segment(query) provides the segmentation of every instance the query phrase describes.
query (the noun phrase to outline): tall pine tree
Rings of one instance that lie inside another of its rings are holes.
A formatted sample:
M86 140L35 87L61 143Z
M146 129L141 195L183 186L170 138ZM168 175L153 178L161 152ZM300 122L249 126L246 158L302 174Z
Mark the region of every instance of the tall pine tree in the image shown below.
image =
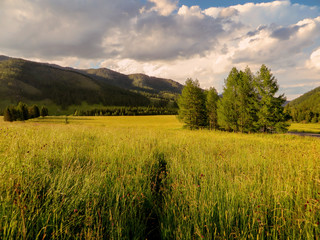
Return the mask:
M257 112L255 103L256 99L256 95L253 82L254 82L254 78L248 66L245 71L239 71L235 68L232 69L228 77L225 81L225 85L222 99L219 103L218 109L218 113L219 125L224 129L228 131L243 132L254 132L255 128L256 112Z
M206 107L208 120L208 124L210 129L218 129L218 119L217 110L217 106L219 99L218 93L217 93L216 89L212 87L207 92L206 103Z
M237 102L238 96L238 86L239 72L234 66L230 72L226 80L225 79L225 84L222 98L218 103L218 123L221 128L227 131L239 131L238 121L239 111Z
M261 132L283 132L287 131L288 124L286 124L286 116L283 105L285 103L286 99L283 94L277 97L275 96L279 89L276 79L268 68L263 64L258 72L255 80L256 84L257 91L259 96L258 107L259 105L259 110L257 114L258 118L257 124Z
M8 121L12 122L14 120L12 114L11 110L8 106L4 111L4 121Z
M243 73L243 71L239 71L238 92L238 99L236 99L238 106L239 111L238 124L240 132L256 132L256 126L255 122L257 121L257 95L254 86L254 76L248 66Z
M187 79L181 95L178 100L179 112L179 119L185 123L188 128L192 129L196 129L204 127L207 125L206 102L205 95L204 91L200 87L200 85L198 80L193 81L192 79Z

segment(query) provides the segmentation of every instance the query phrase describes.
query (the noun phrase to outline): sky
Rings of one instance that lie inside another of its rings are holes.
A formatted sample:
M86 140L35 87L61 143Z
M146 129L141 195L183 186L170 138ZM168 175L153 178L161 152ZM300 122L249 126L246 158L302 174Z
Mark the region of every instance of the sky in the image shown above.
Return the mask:
M232 68L236 67L240 70L248 66L255 74L262 64L266 65L277 79L280 86L279 93L284 93L289 101L320 85L320 0L237 1L231 0L84 0L0 0L0 55L23 58L36 61L52 63L75 68L97 68L104 67L127 74L132 73L143 73L153 76L173 79L183 84L187 78L198 79L202 88L215 87L220 94L223 90L224 82Z

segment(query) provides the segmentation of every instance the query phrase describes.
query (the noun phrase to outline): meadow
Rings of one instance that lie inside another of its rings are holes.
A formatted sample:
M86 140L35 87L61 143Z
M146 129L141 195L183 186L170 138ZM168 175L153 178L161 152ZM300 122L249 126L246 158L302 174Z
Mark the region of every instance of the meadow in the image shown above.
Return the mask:
M320 134L320 123L291 123L290 128L289 126L289 131L292 132L312 133Z
M184 129L175 116L135 117L47 117L12 123L0 121L0 239L316 239L320 238L320 139L282 134L245 134L203 130L192 131Z

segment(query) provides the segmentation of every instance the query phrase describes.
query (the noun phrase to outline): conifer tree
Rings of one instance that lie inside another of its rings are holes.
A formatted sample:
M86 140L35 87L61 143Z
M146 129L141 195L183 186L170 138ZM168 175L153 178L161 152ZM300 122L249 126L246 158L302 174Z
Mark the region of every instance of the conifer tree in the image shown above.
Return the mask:
M29 118L36 118L40 116L40 111L38 107L39 106L34 105L28 108Z
M23 102L19 102L19 103L16 109L18 111L19 115L18 119L16 120L22 120L20 121L28 120L29 118L28 110L28 106L24 103Z
M40 115L43 117L48 116L48 109L45 107L43 105L40 111Z
M12 112L11 112L9 107L7 107L4 111L4 121L8 121L12 122L13 120Z
M206 103L206 107L208 120L209 128L212 129L218 129L218 119L217 110L217 106L219 99L218 93L217 93L216 89L212 87L207 92Z
M257 110L258 106L257 105L257 95L256 91L254 87L254 76L248 66L244 71L239 71L238 92L238 99L236 99L239 111L239 115L238 121L239 131L244 132L256 132Z
M236 102L238 98L238 86L239 72L234 66L230 72L226 80L225 79L225 84L222 98L218 103L218 123L220 127L227 131L239 131L238 121L239 113L238 105Z
M225 81L225 85L224 89L223 96L218 105L218 115L219 125L224 129L228 131L241 132L252 132L256 131L256 125L255 123L257 119L257 95L254 86L254 77L249 68L247 67L245 71L239 71L235 68L232 69L228 77Z
M194 81L191 79L187 79L181 95L178 101L179 110L178 115L179 119L185 123L187 128L194 129L204 127L207 125L206 102L204 91L200 87L198 79Z
M286 116L283 105L285 103L286 99L283 94L275 98L275 96L279 89L276 79L268 68L264 65L262 65L256 76L256 85L259 96L259 110L257 114L258 118L257 124L261 132L283 132L287 131L288 124L286 124Z

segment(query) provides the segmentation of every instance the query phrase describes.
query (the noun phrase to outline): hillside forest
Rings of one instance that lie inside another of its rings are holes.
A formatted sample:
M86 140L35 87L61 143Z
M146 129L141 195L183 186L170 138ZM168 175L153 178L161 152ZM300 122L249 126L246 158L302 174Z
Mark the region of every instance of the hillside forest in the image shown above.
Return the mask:
M318 87L304 94L298 98L292 101L286 106L286 110L291 117L292 121L297 122L312 123L316 123L320 121L320 87Z

